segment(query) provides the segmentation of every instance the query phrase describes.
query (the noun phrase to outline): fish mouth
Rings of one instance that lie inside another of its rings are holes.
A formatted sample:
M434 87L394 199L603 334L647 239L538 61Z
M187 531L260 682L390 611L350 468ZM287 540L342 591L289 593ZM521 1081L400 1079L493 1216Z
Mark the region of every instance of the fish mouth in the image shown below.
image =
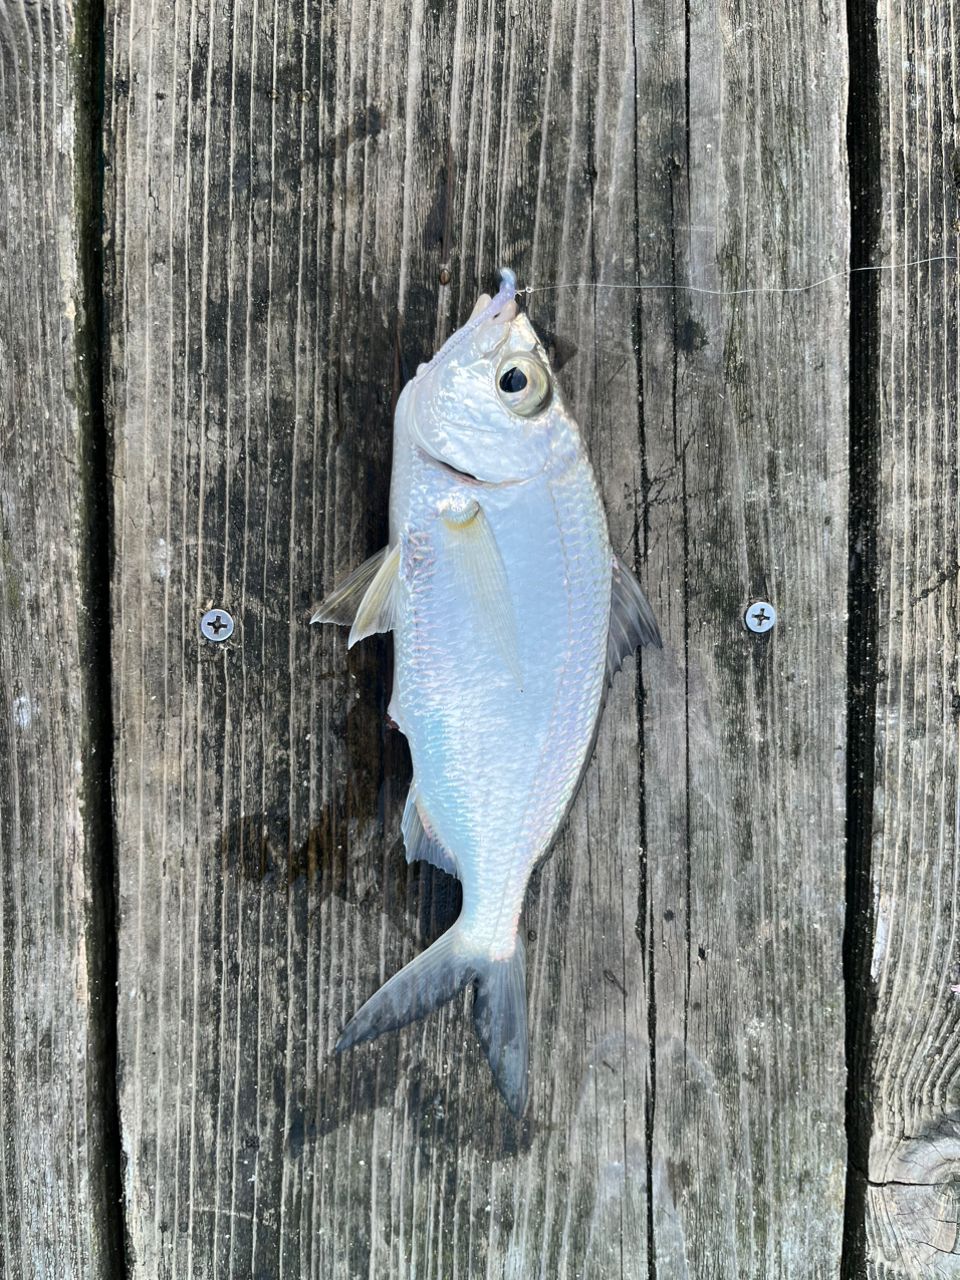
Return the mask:
M517 289L517 283L515 273L507 267L500 267L501 284L498 292L485 307L471 316L469 320L449 337L428 363L420 366L413 381L417 384L429 372L445 361L454 349L459 346L476 330L489 319L495 316L515 300Z
M515 273L501 267L501 286L495 297L481 296L471 316L440 348L429 363L420 366L415 376L404 388L397 410L397 425L402 422L410 443L423 461L433 465L437 472L462 485L491 489L524 483L531 476L520 462L515 471L498 456L489 430L477 427L482 438L478 457L468 458L471 467L480 466L480 474L461 465L464 452L455 438L459 418L463 416L459 406L434 403L434 385L430 376L448 363L466 344L468 357L463 366L474 374L476 365L490 365L495 368L499 352L510 342L518 315L516 301L517 286ZM445 392L446 401L452 397L448 387Z

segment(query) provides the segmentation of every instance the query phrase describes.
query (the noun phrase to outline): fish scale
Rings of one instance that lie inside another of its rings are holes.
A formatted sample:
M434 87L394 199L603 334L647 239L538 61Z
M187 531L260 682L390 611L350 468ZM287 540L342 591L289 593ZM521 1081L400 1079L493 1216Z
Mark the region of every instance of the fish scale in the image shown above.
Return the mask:
M409 499L398 519L430 546L435 571L400 580L411 599L395 632L397 721L410 742L418 797L438 838L457 860L464 891L463 928L474 941L500 956L511 951L527 879L548 847L579 779L601 699L609 613L611 553L603 514L586 458L579 450L567 450L557 466L521 487L486 496L484 509L498 546L502 548L517 619L523 688L518 687L487 637L480 633L452 566L443 562L443 534L435 514L456 483L425 460L412 459ZM537 535L511 552L529 524ZM508 931L497 933L507 902Z
M586 767L599 720L605 684L638 644L661 644L653 613L629 569L613 555L598 487L577 427L528 318L516 312L514 276L504 270L499 295L481 298L471 317L402 391L395 415L389 545L348 577L317 610L314 621L351 623L350 644L376 631L394 631L395 684L388 712L409 740L414 774L402 825L408 860L425 859L461 878L463 911L450 929L367 1000L339 1037L339 1051L421 1017L472 984L474 1024L498 1087L515 1115L523 1112L529 1088L524 946L519 923L529 876L556 838Z

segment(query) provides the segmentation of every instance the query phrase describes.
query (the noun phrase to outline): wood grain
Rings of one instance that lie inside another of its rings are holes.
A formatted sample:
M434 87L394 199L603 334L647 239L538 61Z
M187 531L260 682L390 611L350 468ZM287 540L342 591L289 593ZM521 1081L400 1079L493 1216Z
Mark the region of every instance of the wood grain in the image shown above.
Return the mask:
M592 289L592 284L785 285L845 267L843 25L836 3L743 13L736 4L504 3L335 5L243 0L165 4L110 0L107 27L107 294L111 351L108 414L115 436L114 642L120 897L120 1066L129 1240L134 1276L482 1277L825 1276L837 1274L844 1167L841 982L846 448L846 292L842 282L804 295L727 297ZM635 558L665 625L666 653L618 681L581 797L527 904L533 1101L519 1124L496 1099L461 1005L339 1060L330 1055L336 1034L359 1001L454 919L457 891L441 873L403 863L398 824L410 767L400 738L386 726L390 645L378 639L347 655L342 638L307 629L308 605L335 576L384 543L392 408L402 382L492 282L501 261L534 286L585 281L589 287L531 294L530 312L552 342L604 488L616 547ZM199 642L198 617L213 602L232 610L238 631L224 647ZM755 596L774 600L782 618L772 638L752 640L739 618Z
M866 1224L868 1274L890 1280L960 1275L960 1215L957 1198L960 1036L960 1006L950 987L958 982L960 891L958 729L958 574L960 570L960 515L957 498L960 286L957 265L960 201L957 14L952 3L906 4L894 9L878 5L881 247L885 261L896 265L879 278L879 342L877 350L879 478L877 559L879 628L874 807L871 880L874 908L868 1093L872 1123ZM953 260L906 268L904 263L934 255L951 255Z
M93 49L88 5L0 0L0 1039L0 1272L9 1279L95 1280L108 1274L119 1240L114 1174L120 1159L111 1125L111 1042L113 1017L108 981L109 829L103 819L108 795L96 645L102 633L91 524L97 517L94 465L96 344L83 261L94 194L87 68L77 50Z
M693 7L688 25L650 22L638 37L641 85L639 246L641 280L671 280L744 295L644 292L637 320L642 381L638 476L649 500L641 535L668 642L662 665L644 664L642 683L650 720L644 750L644 832L649 881L640 920L646 943L655 1088L652 1159L657 1274L698 1278L837 1276L844 1179L842 978L847 456L846 282L786 295L770 291L841 272L846 262L843 13L829 6L731 7ZM756 599L773 602L780 618L771 634L754 637L742 625L743 610Z

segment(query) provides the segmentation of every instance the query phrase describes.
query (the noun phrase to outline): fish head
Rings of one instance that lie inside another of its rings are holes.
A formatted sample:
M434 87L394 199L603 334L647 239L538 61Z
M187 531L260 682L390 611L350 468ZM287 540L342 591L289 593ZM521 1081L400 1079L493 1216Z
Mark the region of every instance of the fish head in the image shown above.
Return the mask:
M482 294L469 319L405 387L398 403L397 423L425 456L469 479L491 484L520 481L542 473L562 433L565 439L577 428L564 407L558 384L547 356L527 316L517 310L513 273L503 272L504 285L494 299Z

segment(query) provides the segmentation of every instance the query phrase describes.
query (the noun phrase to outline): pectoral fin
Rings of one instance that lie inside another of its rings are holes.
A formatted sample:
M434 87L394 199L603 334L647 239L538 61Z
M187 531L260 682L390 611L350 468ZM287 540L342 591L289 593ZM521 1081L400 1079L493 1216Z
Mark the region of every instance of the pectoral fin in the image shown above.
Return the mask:
M364 595L384 562L389 549L383 548L365 561L348 575L315 609L310 619L311 623L333 623L341 625L352 626Z
M612 683L614 676L625 660L641 645L662 648L662 640L654 614L636 578L620 558L615 556L613 561L610 623L608 634L606 675L608 683Z
M447 541L458 576L472 605L477 629L490 634L507 667L521 687L522 681L515 614L509 590L505 566L492 529L479 503L473 500L461 510L443 512L442 517Z

